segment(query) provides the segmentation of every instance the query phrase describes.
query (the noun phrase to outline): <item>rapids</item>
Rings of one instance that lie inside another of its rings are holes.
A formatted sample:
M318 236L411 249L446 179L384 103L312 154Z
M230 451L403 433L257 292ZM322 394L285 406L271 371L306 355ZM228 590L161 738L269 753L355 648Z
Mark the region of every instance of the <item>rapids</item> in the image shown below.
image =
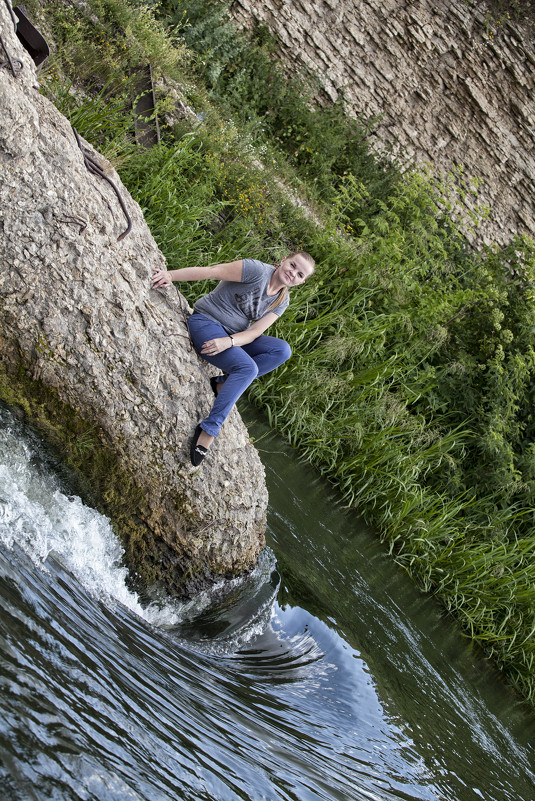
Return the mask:
M11 801L81 799L85 801L257 800L391 801L395 799L437 801L533 801L535 721L429 597L422 596L391 562L362 522L341 509L331 490L246 408L249 424L266 467L270 494L268 547L252 575L223 583L185 604L164 596L148 603L129 588L119 544L107 519L80 500L62 464L7 409L0 407L0 704L0 798Z

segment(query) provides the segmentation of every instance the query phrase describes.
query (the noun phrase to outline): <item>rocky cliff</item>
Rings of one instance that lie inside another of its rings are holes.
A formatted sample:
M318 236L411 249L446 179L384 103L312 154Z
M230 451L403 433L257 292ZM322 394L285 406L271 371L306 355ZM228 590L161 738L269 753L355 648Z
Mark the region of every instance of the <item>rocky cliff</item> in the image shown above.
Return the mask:
M100 507L111 517L124 542L129 567L148 584L162 584L180 593L194 591L216 575L234 573L253 566L262 547L267 499L263 468L237 412L233 412L200 470L189 464L189 442L196 423L206 414L212 401L208 368L191 349L185 325L186 303L173 287L158 291L149 290L151 271L165 264L137 206L108 164L105 171L119 189L132 224L131 233L121 238L128 224L112 185L99 175L89 171L69 122L38 92L32 60L18 43L6 3L0 3L0 34L5 45L0 76L0 397L17 407L55 443L65 459L82 471ZM83 142L89 156L100 164L104 160Z
M495 6L459 0L365 0L355 3L344 0L233 0L231 13L238 22L249 27L255 21L266 23L281 41L281 56L294 68L296 64L320 75L327 94L334 100L342 90L353 112L367 119L381 117L375 129L378 147L386 143L403 158L432 163L444 174L461 165L466 176L480 179L479 202L488 204L491 213L480 229L484 239L502 243L518 232L535 234L535 202L533 192L535 173L535 96L533 23L512 22L504 11L499 17Z

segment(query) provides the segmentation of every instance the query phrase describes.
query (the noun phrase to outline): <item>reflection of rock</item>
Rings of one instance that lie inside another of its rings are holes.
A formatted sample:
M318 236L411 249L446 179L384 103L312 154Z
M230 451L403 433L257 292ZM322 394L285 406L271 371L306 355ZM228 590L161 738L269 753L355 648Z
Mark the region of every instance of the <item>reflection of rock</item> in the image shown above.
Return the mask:
M533 183L535 176L535 150L533 143L535 116L535 48L531 18L512 23L499 3L468 3L463 0L423 0L401 3L396 0L322 0L312 3L307 0L234 0L230 10L236 20L249 26L255 21L267 24L281 41L281 57L289 59L292 71L299 65L320 75L327 95L333 100L342 92L353 112L367 119L378 118L375 142L391 146L402 160L412 159L420 163L432 162L441 173L448 173L455 165L462 165L466 176L481 179L480 201L490 205L491 216L481 224L480 233L488 240L503 243L517 233L535 234L535 210Z
M237 412L233 412L200 470L189 464L189 441L195 425L213 402L206 367L191 349L183 317L188 305L175 289L149 291L151 269L165 264L136 204L113 173L133 221L133 231L120 242L116 239L127 225L111 185L87 171L69 123L35 88L33 65L17 41L4 3L0 3L0 32L11 54L24 61L24 70L16 79L7 69L0 69L0 266L0 394L9 402L17 402L89 479L89 483L122 536L130 565L148 581L162 581L183 592L199 587L212 575L239 571L253 565L262 546L267 498L263 468Z

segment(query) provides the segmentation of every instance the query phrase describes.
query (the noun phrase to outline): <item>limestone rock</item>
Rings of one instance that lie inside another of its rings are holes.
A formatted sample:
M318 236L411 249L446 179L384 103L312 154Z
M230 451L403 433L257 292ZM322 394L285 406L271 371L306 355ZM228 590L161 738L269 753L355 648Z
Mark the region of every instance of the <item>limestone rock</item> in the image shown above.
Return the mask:
M364 0L360 3L299 0L234 0L230 10L237 23L250 27L255 21L267 24L282 42L281 57L288 59L293 70L296 64L321 76L327 96L334 100L342 90L353 113L368 119L379 118L375 131L377 145L389 145L400 158L433 164L444 175L461 165L466 176L480 180L478 203L488 205L491 213L476 233L483 241L503 243L519 232L535 235L535 203L532 184L535 178L534 122L535 116L535 44L530 20L512 22L504 11L497 11L496 4L468 3L463 0L419 0L401 3L396 0Z
M267 496L263 467L238 414L234 409L200 470L189 465L189 442L196 424L208 411L213 399L209 383L210 369L191 348L185 323L188 306L175 288L150 291L150 274L165 264L139 209L112 170L109 175L120 189L133 223L131 234L117 241L127 224L111 185L87 170L70 124L49 101L38 94L32 61L17 41L5 4L0 3L0 32L12 57L23 60L24 70L15 78L9 69L0 68L0 394L9 401L18 401L33 422L48 430L73 463L83 466L105 509L123 537L130 567L147 581L166 585L181 593L203 586L213 575L233 574L253 566L263 545ZM97 161L104 160L87 146Z

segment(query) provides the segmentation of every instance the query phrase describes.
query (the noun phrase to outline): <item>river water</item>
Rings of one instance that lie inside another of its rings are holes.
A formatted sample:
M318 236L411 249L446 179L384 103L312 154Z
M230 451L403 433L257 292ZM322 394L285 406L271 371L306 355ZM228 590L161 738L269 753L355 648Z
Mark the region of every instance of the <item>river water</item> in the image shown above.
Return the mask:
M107 520L76 497L62 467L7 410L0 408L0 639L1 643L0 798L11 801L77 799L105 801L217 800L376 801L419 799L449 801L534 801L535 721L427 596L422 596L391 562L363 523L340 508L332 491L248 410L244 410L266 467L270 497L268 549L253 576L225 584L185 605L166 599L148 606L126 587L120 548Z

